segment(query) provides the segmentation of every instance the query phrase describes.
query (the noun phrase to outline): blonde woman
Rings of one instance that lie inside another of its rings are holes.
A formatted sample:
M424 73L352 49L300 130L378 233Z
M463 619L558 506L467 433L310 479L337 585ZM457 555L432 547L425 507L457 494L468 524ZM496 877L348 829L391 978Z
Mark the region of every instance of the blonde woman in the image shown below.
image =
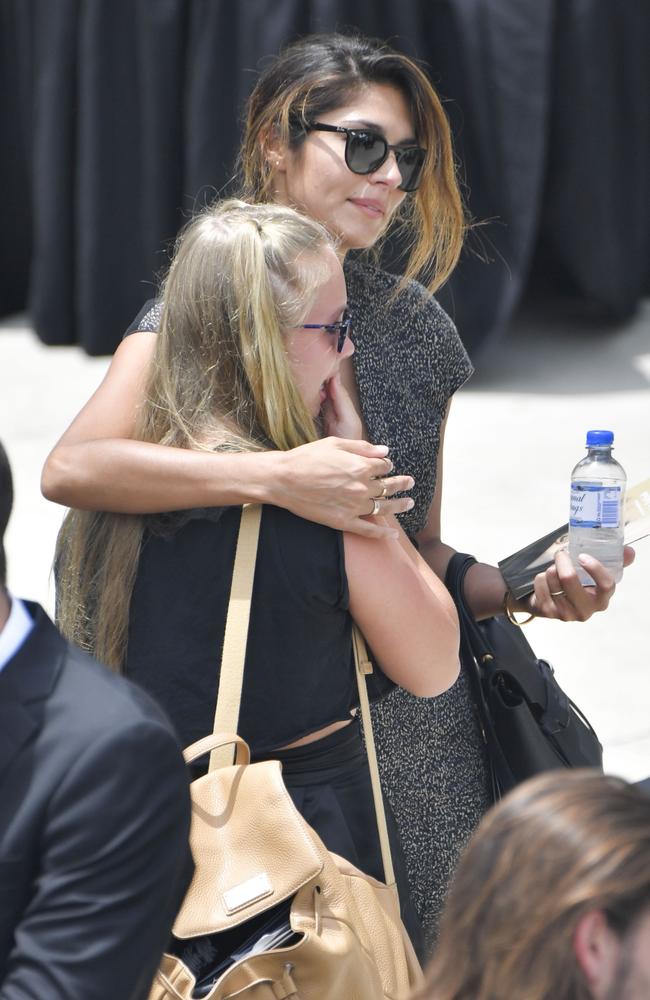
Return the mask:
M356 703L351 646L352 618L362 628L381 669L380 691L398 684L418 696L431 697L450 687L458 674L458 628L455 609L443 585L410 544L395 519L382 518L388 534L376 540L322 526L274 506L264 506L239 728L256 758L281 757L285 779L297 805L328 846L377 878L382 871L367 764L357 723L350 719ZM360 436L359 420L340 379L340 367L354 351L343 271L325 228L287 208L228 201L195 218L182 235L163 291L164 317L149 368L136 428L135 439L190 452L258 455L300 447L319 438L321 420L330 434ZM184 746L211 732L219 675L218 669L241 505L186 510L160 518L71 511L62 529L58 558L59 624L66 635L145 687L169 713ZM406 882L402 875L401 894L406 901Z

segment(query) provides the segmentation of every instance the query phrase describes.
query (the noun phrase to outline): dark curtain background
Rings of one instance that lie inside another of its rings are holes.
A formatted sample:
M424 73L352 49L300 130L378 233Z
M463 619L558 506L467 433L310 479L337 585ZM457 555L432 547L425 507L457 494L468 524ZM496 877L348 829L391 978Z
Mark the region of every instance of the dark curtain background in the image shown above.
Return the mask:
M643 0L265 0L0 0L0 207L0 314L28 309L40 338L49 345L78 342L91 354L110 353L143 300L151 296L167 258L164 250L191 209L219 191L231 176L243 104L265 59L287 42L310 31L357 27L425 61L450 113L471 215L482 223L472 233L458 270L441 295L474 358L502 333L526 287L540 275L557 292L588 300L611 317L627 317L650 286L650 123L650 4Z

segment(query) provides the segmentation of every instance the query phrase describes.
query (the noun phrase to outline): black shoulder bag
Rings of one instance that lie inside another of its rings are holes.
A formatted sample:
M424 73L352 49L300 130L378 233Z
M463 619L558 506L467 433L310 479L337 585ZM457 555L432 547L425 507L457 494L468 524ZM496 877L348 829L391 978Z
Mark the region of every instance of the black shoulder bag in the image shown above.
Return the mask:
M460 622L462 667L467 673L488 752L495 800L523 780L543 771L566 767L602 767L602 747L592 726L559 685L550 664L537 658L521 630L503 615L476 622L466 604L463 585L466 571L477 562L472 556L456 553L450 561L444 581L456 605Z

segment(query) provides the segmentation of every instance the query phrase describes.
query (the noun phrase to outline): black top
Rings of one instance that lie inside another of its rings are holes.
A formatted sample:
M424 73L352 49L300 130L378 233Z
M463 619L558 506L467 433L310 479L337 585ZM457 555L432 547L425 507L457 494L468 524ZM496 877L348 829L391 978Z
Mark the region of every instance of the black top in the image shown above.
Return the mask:
M264 506L253 593L238 732L259 755L348 716L358 700L353 665L347 583L341 532L301 519L281 508ZM191 511L152 519L145 535L131 606L126 674L149 691L167 711L184 747L212 732L224 631L241 507ZM375 696L393 686L382 674L373 687Z

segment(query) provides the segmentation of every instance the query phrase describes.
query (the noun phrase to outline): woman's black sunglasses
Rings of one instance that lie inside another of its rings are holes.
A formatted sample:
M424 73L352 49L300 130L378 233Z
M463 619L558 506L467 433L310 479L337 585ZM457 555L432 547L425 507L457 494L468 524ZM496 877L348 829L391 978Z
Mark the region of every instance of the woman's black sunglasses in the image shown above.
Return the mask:
M352 317L346 309L340 322L329 324L303 324L296 329L319 330L324 330L328 333L333 334L338 334L337 345L336 347L337 353L341 353L347 337L351 335L352 329Z
M416 145L390 145L382 135L371 130L344 127L315 122L305 124L306 131L324 131L344 134L346 138L345 149L345 161L349 169L356 174L367 175L379 169L393 150L402 179L399 189L406 192L414 192L418 187L421 180L422 170L426 156L426 150Z

